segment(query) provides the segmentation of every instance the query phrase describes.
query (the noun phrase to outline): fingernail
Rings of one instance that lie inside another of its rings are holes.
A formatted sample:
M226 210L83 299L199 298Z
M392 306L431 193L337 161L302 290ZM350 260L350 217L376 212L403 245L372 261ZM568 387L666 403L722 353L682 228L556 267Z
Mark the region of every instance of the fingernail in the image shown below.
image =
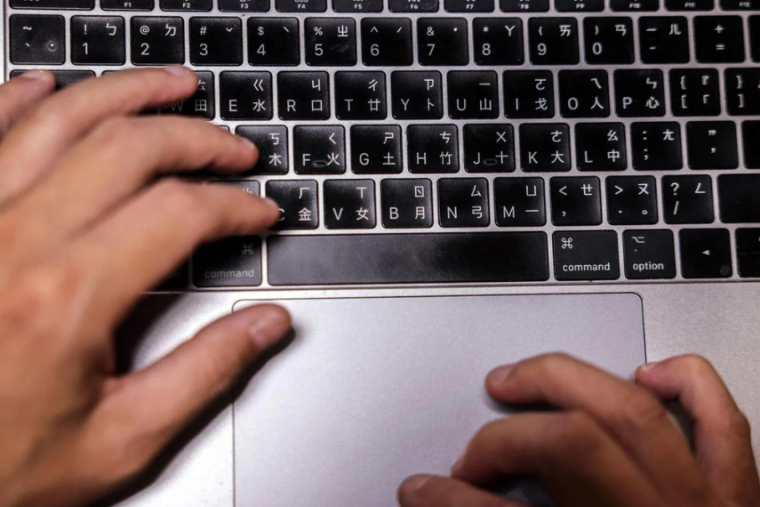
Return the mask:
M431 477L419 475L406 480L402 486L402 490L403 494L411 496L416 494L423 486L429 482L430 478Z
M464 453L463 453L456 459L450 470L452 476L455 475L461 470L464 458Z
M264 349L271 346L281 339L290 328L290 322L283 310L278 310L272 309L264 311L264 313L259 315L257 319L249 329L250 334L254 342L259 348Z
M499 384L505 381L510 375L514 367L514 364L507 364L494 369L488 374L487 379L489 383L495 384Z
M249 149L256 150L258 149L254 143L249 139L244 137L238 137L242 144L249 148Z
M168 73L175 76L182 77L186 77L191 71L183 66L176 65L174 66L168 66L163 69Z
M279 204L274 200L268 197L264 197L263 200L265 204L278 211L279 212L281 212L281 208Z
M652 369L659 364L657 363L659 362L651 362L641 365L638 369L639 372L644 373Z
M50 74L48 72L40 70L33 70L22 73L19 77L27 79L38 80L47 80Z

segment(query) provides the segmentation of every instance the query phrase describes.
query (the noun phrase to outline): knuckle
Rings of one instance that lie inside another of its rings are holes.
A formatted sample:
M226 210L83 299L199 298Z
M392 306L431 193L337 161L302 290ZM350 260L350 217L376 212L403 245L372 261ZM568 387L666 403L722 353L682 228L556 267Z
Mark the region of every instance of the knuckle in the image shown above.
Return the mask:
M51 264L37 266L33 269L24 271L15 282L14 299L21 308L31 315L37 312L51 312L67 301L71 301L81 285L85 273L76 263L69 261L61 261Z
M523 371L532 370L538 375L546 376L553 375L564 365L571 360L570 356L564 353L558 352L553 352L538 356L524 363L518 363L513 374L513 375L521 370Z
M700 376L707 372L714 371L714 368L708 359L696 354L689 354L677 358L676 361L681 362L692 376Z
M632 388L630 394L621 402L619 410L615 411L615 419L613 423L621 431L629 435L641 435L663 424L669 424L667 412L661 402L653 395L641 388Z
M579 456L584 455L593 456L604 444L605 440L603 431L597 423L588 415L579 411L572 411L553 420L553 429L548 433L550 442L547 448L553 450L552 455L563 461L569 456Z
M136 137L141 135L141 131L136 124L134 119L126 117L113 117L102 122L95 130L93 134L95 138L96 143L108 146L120 145L125 144L129 144L128 140L134 139Z

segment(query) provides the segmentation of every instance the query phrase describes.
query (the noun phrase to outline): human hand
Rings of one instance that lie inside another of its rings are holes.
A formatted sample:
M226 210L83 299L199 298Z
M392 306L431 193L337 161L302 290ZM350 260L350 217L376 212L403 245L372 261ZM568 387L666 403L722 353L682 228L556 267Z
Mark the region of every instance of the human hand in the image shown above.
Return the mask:
M191 96L197 85L197 77L187 69L178 68L129 70L90 80L50 96L55 85L49 73L28 73L0 87L0 132L5 134L0 147L0 460L0 507L59 507L77 505L101 495L140 472L181 429L227 388L261 351L270 346L291 328L288 314L279 307L267 304L237 312L210 325L165 357L144 370L120 377L115 375L113 330L143 292L155 286L200 244L226 235L255 233L276 222L279 213L275 203L249 195L232 186L195 184L167 178L157 181L159 175L208 168L233 174L253 167L258 155L254 146L202 120L169 116L135 117L138 112L174 103Z
M699 356L683 356L643 366L636 371L635 385L565 355L551 354L529 359L491 371L486 382L487 391L495 401L511 404L549 404L558 408L558 412L527 413L489 423L476 434L452 469L452 478L420 475L407 479L400 489L399 496L402 507L524 507L518 503L500 498L482 489L498 479L513 476L537 476L558 505L565 507L757 507L760 503L760 484L751 446L749 424L711 364ZM695 448L693 454L686 439L670 418L660 400L678 399L694 422Z

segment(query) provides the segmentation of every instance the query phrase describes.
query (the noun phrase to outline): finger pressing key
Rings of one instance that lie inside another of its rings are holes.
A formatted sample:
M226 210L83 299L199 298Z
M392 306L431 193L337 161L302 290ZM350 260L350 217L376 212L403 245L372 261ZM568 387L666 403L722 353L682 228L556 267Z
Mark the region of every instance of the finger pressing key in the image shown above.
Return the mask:
M53 76L50 72L36 70L26 72L20 76L0 86L0 138L4 138L8 131L15 122L37 102L54 91L55 83Z

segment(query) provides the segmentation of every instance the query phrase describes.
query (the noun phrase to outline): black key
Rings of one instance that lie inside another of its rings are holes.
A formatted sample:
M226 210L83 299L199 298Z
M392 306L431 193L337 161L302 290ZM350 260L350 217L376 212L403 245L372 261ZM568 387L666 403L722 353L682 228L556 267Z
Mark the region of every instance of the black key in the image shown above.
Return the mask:
M495 178L494 183L494 198L495 220L496 225L502 227L519 227L542 226L546 224L544 185L543 178Z
M382 222L384 228L409 228L420 227L427 228L433 226L432 197L432 185L429 179L386 179L381 182Z
M174 292L183 291L187 289L189 282L189 265L185 262L184 264L170 273L159 286L154 289L154 292Z
M48 71L52 73L56 82L55 89L59 90L73 85L90 78L94 78L96 74L92 71L82 70L65 71L61 70ZM20 76L27 72L27 70L14 70L9 74L12 79Z
M620 275L617 234L613 231L563 231L554 233L553 237L555 278L560 281L601 280L617 280Z
M400 13L409 12L437 12L439 8L438 0L389 0L389 10L392 12L402 12Z
M673 232L668 230L628 230L623 233L623 242L625 275L629 279L639 280L652 279L673 279L676 275L676 269Z
M407 283L453 283L546 281L549 275L546 234L542 232L518 233L484 233L475 234L391 234L326 236L322 235L304 236L277 236L268 238L269 270L269 283L276 286L307 285Z
M74 16L71 20L71 62L76 65L123 65L126 59L125 38L125 25L124 18L116 17Z
M552 223L557 226L578 225L599 225L602 221L600 181L595 177L580 177L570 178L562 177L560 178L552 178L550 184L552 204Z
M154 0L101 0L100 2L102 10L140 10L149 11L154 9Z
M279 221L273 228L278 230L289 229L316 229L319 224L319 214L317 181L311 180L299 180L277 181L270 180L266 184L266 195L277 202L280 206L281 215Z
M736 133L736 125L730 121L714 121L712 122L688 122L686 128L689 168L694 169L736 169L738 165L738 159Z
M760 3L756 0L720 0L720 9L728 11L753 10L760 10Z
M584 40L586 61L591 64L630 64L634 62L633 24L631 18L625 17L589 17L584 19Z
M450 71L447 76L448 86L448 94L449 116L453 119L494 119L499 117L499 101L498 78L496 72L484 71L477 72L469 71Z
M606 179L607 197L608 222L613 225L645 225L656 224L658 220L656 182L654 177L648 176L637 176L633 177L610 177Z
M62 9L72 9L91 10L94 8L95 0L10 0L9 3L11 8L18 9L53 9L57 10Z
M373 180L328 180L324 182L325 227L329 229L370 229L376 226L375 202L375 184Z
M448 12L494 12L494 0L445 0L445 10Z
M193 282L195 286L201 288L258 286L262 282L261 259L261 238L254 236L239 236L227 238L210 244L201 246L193 257Z
M210 119L215 118L215 98L214 77L212 72L200 71L195 71L198 78L198 86L195 93L190 98L169 106L160 109L161 114L174 114Z
M621 171L627 169L626 145L625 136L625 126L621 123L580 123L576 125L575 132L577 167L579 171Z
M664 219L667 224L685 224L712 223L714 219L714 214L712 184L711 177L701 175L699 176L667 176L662 178L662 184Z
M714 69L670 69L670 104L675 116L718 116L720 112L720 88L718 71Z
M555 0L555 7L557 11L562 12L591 11L600 11L604 10L604 0Z
M727 110L730 115L760 115L760 69L754 68L736 68L725 70L725 81Z
M694 33L696 60L701 63L736 63L745 61L743 26L743 19L739 16L696 16L694 20Z
M393 116L397 119L440 119L443 115L443 105L442 80L440 72L434 71L394 71L391 76L391 80L393 103Z
M730 235L727 229L684 229L679 232L681 254L682 276L687 279L704 278L727 278L733 275L730 244Z
M232 186L239 188L246 194L260 196L260 183L255 180L215 180L209 183L218 184Z
M537 70L535 71L505 71L503 75L504 89L505 117L515 119L538 118L552 118L554 114L554 98L553 75L551 71L545 70Z
M632 152L632 163L634 169L647 171L656 170L677 170L683 168L680 125L675 122L644 122L631 124Z
M385 78L385 72L337 72L335 74L336 118L343 120L384 120L387 116L387 98Z
M659 8L659 0L610 0L610 8L614 11L657 11Z
M403 18L365 18L361 20L362 42L362 62L368 66L408 66L413 63L412 48L412 29L411 20Z
M268 120L273 118L272 77L269 72L236 72L221 72L220 77L220 95L221 117L226 120Z
M299 64L300 58L299 24L297 18L249 18L247 23L248 33L248 61L251 66L294 66Z
M276 0L276 10L279 12L325 12L327 9L327 0Z
M511 172L515 171L513 126L506 124L469 124L464 126L464 155L465 171L478 173L493 172Z
M467 20L460 18L419 18L417 22L418 50L418 59L420 64L430 66L453 65L466 65L469 61L467 31Z
M408 154L408 167L410 173L454 173L459 171L458 131L455 125L410 125L407 130Z
M355 125L351 127L352 171L357 174L391 174L400 173L403 168L401 127L390 125L367 126L363 125Z
M356 37L356 29L355 20L348 18L307 18L305 22L305 55L306 63L311 66L354 66L357 60Z
M760 175L756 174L749 175L721 175L718 179L718 186L721 220L725 223L760 223Z
M606 70L563 70L559 72L560 112L563 117L569 118L592 117L608 117L610 113L608 79Z
M236 129L236 134L252 141L257 147L259 151L259 160L250 172L254 174L287 174L289 165L288 156L288 139L286 127L282 126L241 126Z
M296 126L294 130L294 148L295 170L296 174L341 174L345 172L345 134L342 126Z
M760 62L760 16L756 15L748 18L749 29L750 33L750 49L751 57L754 62Z
M708 11L714 9L714 0L665 0L665 6L667 10L674 11Z
M131 47L132 63L136 65L160 65L185 64L184 21L179 17L133 17L131 21Z
M614 74L617 115L621 117L652 117L665 115L664 80L662 71L657 69L650 70L616 70Z
M349 13L356 13L379 12L383 11L383 0L333 0L332 4L334 12Z
M10 19L10 61L15 64L48 64L59 65L65 63L65 19L61 16L13 15Z
M535 65L573 65L579 63L579 49L577 20L573 18L530 18L528 23L530 60Z
M738 272L741 277L746 278L750 277L755 278L760 277L760 229L756 228L738 229L736 232L737 256L738 264Z
M549 0L500 0L500 9L505 12L547 12L549 9Z
M224 65L241 65L243 61L242 34L242 22L239 18L225 17L193 17L190 21L190 60L193 65L201 66Z
M278 77L278 109L280 118L284 120L326 120L330 118L329 77L326 72L279 72Z
M213 7L213 0L159 0L160 6L161 9L167 11L210 11Z
M520 145L521 167L524 172L559 172L570 171L572 164L569 127L565 124L521 124L520 129Z
M522 22L521 18L474 18L473 23L474 55L475 63L479 65L522 65L524 61L524 50L523 45Z
M688 20L682 16L666 17L639 17L640 52L642 62L649 64L689 63L690 58Z
M760 169L760 145L757 141L760 137L760 121L745 121L742 125L744 152L744 167L751 169Z
M225 12L267 12L270 8L270 0L218 0L219 6L219 10Z
M489 225L488 181L483 178L445 178L438 180L439 218L441 227L483 227Z

